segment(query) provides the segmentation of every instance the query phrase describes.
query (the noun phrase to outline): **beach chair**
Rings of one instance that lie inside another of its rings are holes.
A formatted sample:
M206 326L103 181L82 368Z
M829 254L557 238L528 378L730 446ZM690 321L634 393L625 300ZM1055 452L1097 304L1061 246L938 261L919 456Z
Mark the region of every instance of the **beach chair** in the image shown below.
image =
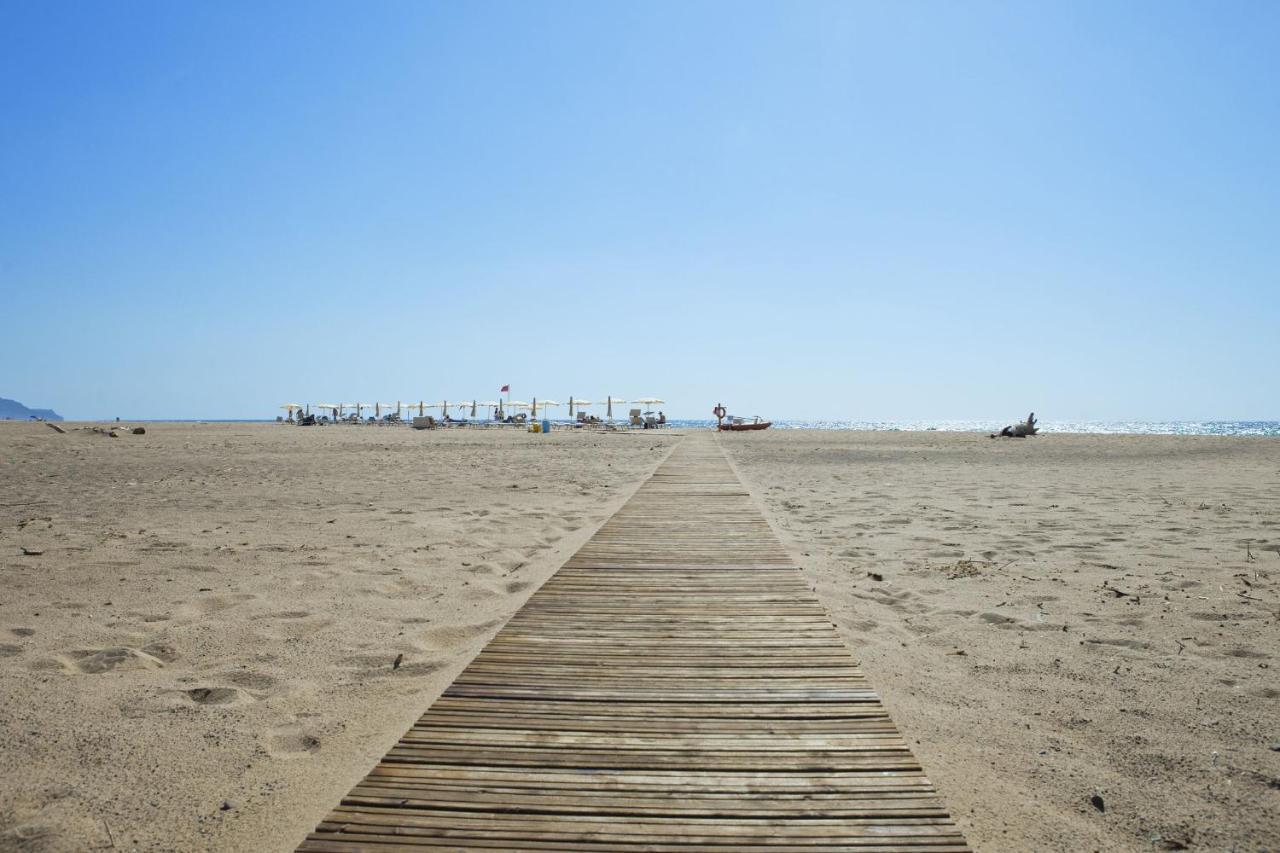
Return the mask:
M631 409L629 413L630 426L635 427L643 427L644 423L640 409Z

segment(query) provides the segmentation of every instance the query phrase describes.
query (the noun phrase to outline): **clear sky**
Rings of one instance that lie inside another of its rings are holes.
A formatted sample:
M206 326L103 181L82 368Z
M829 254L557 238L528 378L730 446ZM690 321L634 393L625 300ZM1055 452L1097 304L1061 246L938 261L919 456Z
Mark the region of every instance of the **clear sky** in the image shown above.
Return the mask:
M714 401L776 417L1012 419L1033 408L1044 418L1280 418L1280 2L921 3L147 2L0 2L0 395L75 417L260 417L287 401L492 397L507 382L516 397L664 396L672 416L707 416Z

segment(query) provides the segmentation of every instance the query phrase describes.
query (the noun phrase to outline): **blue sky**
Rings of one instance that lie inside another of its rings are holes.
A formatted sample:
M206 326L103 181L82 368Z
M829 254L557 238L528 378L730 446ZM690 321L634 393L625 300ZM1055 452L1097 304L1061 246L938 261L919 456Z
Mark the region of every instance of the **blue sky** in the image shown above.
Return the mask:
M1010 419L1033 408L1045 418L1280 418L1280 4L1270 3L190 3L0 3L0 394L76 417L272 417L281 401L485 397L510 382L516 397L664 396L674 416L703 416L715 401L777 417Z

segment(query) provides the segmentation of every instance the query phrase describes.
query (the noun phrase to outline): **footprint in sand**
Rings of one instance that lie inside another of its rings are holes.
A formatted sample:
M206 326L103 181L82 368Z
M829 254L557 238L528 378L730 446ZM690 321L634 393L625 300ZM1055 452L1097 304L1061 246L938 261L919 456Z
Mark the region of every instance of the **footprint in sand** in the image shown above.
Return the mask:
M265 738L267 751L273 757L286 759L306 756L319 750L321 743L320 739L297 724L293 724L274 728L268 731Z
M499 590L485 583L468 584L464 583L465 588L462 594L465 599L474 602L482 601L493 597L500 594Z
M17 636L24 637L32 636L36 633L35 629L27 627L16 627L10 629L11 633Z
M261 673L250 671L234 671L220 675L220 679L247 689L261 692L272 690L279 682L275 677Z
M439 627L428 629L422 633L422 641L425 646L435 649L446 649L458 647L472 642L502 624L502 620L488 620L480 623Z
M201 687L185 690L180 692L196 705L242 705L254 702L255 698L245 691L235 687Z
M442 666L441 662L433 660L424 660L422 661L413 661L402 663L399 668L385 673L398 678L426 676L438 671Z
M179 620L189 620L216 613L258 598L256 594L240 593L240 594L204 596L194 601L187 602L178 611Z
M126 670L157 669L177 659L178 655L172 647L162 644L153 644L140 649L129 647L112 647L95 650L79 650L70 652L60 659L66 671L84 674L101 674L119 669Z
M0 644L0 657L11 657L22 653L23 649L21 646L14 644Z
M1083 642L1093 645L1103 645L1127 648L1134 650L1145 650L1150 648L1150 644L1144 641L1124 639L1087 639Z
M1223 656L1248 659L1269 659L1270 655L1255 650L1250 648L1233 648L1222 651Z

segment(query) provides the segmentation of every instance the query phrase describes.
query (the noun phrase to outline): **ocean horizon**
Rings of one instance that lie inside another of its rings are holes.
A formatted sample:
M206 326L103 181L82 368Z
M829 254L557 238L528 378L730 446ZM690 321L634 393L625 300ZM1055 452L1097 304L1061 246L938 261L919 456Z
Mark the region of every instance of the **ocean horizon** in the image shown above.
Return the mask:
M1111 434L1122 435L1252 436L1280 437L1280 420L1196 420L1174 421L1141 420L1047 421L1037 423L1041 433ZM842 420L774 419L771 428L786 430L829 430L921 432L925 431L990 433L997 432L1011 421L942 419L894 420ZM120 422L145 423L276 423L274 419L198 418L123 418ZM668 422L671 427L695 429L714 427L713 419L672 419ZM564 418L550 418L553 424L570 423ZM91 422L115 421L113 419L85 420Z

